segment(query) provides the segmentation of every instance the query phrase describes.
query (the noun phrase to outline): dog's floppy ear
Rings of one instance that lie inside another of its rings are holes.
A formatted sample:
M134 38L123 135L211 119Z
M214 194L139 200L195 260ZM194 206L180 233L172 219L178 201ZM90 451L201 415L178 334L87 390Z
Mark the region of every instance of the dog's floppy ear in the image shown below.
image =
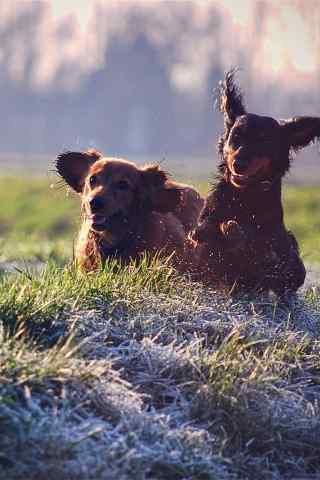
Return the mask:
M224 117L225 129L228 130L231 128L237 117L247 113L243 104L243 97L241 92L239 88L235 83L234 78L235 72L235 68L226 73L224 81L219 83L219 110L223 113Z
M88 172L91 165L102 157L102 154L97 151L92 149L85 152L70 152L72 151L65 152L59 155L56 160L56 168L57 172L72 189L79 193L81 193L83 189L85 178Z
M160 169L159 165L151 165L145 167L141 170L142 176L142 189L143 199L146 206L153 210L164 213L171 212L177 207L180 202L181 196L181 191L178 186L168 180L168 174L164 171Z
M285 136L286 140L291 148L295 150L305 147L317 139L320 139L320 117L315 117L299 116L288 120L284 120L280 122L283 135Z

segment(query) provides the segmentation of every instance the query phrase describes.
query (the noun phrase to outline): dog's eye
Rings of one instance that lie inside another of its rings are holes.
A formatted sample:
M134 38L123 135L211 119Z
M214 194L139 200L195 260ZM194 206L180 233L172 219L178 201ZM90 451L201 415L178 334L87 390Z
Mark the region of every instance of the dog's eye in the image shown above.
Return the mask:
M89 179L89 183L91 188L95 188L95 187L97 184L97 177L94 175L92 175Z
M124 191L129 189L129 183L127 181L123 180L119 181L118 181L115 186L117 190Z

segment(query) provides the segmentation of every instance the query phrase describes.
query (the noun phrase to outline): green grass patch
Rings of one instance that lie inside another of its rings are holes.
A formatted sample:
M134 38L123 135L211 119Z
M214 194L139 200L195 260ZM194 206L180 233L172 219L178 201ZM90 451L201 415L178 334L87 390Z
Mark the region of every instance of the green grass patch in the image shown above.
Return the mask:
M33 177L26 178L12 177L1 177L0 182L0 233L1 261L31 259L44 261L51 259L64 262L68 259L72 258L73 244L80 222L80 199L55 181L51 182L47 178ZM317 187L291 187L285 186L284 191L284 199L285 221L288 228L292 230L298 239L304 259L309 263L320 262L320 255L318 247L318 241L320 233L320 222L318 212L320 201L320 193ZM195 179L194 184L205 196L210 188L208 180Z
M72 240L78 227L80 214L79 203L75 195L67 194L67 190L56 183L52 184L47 178L30 177L26 179L17 177L1 177L0 182L0 235L1 257L2 261L7 261L21 259L31 259L45 261L49 259L64 260L72 256Z
M20 331L27 331L29 336L50 345L54 344L63 333L66 326L61 320L65 318L68 312L83 308L97 308L102 304L111 303L116 297L133 305L140 299L143 293L168 294L176 289L176 285L181 282L172 268L155 257L151 259L146 254L140 262L133 262L129 265L123 266L115 260L109 260L101 271L86 274L75 265L71 265L61 269L51 262L38 273L29 268L21 270L19 274L3 275L0 279L0 317L4 330L5 337L10 337ZM175 281L171 281L171 277L175 277Z
M305 261L309 263L320 262L319 240L320 236L320 219L319 215L320 199L320 189L316 187L303 187L297 188L291 187L287 187L284 192L284 200L285 222L287 226L296 236L299 242L302 255Z

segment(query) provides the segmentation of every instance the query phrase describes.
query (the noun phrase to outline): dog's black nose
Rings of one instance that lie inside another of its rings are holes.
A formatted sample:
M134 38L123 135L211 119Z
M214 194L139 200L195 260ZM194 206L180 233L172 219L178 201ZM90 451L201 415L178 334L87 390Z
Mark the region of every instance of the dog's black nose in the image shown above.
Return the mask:
M247 169L249 165L249 163L247 159L240 156L236 158L234 162L234 166L235 172L240 174L244 173Z
M91 199L89 203L90 204L90 208L92 213L98 213L104 206L104 202L103 198L99 197L95 197Z

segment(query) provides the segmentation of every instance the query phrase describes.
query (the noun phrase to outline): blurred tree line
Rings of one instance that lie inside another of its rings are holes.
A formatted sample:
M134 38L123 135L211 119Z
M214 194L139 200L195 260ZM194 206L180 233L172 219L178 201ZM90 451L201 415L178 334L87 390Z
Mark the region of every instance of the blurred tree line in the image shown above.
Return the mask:
M54 32L55 42L48 47L46 37L40 36L47 26L48 12L45 3L32 2L29 6L0 24L0 103L1 111L0 128L0 152L29 153L50 153L72 148L96 147L111 155L211 155L216 138L222 128L222 120L214 107L214 90L227 67L239 64L242 84L250 110L286 116L296 113L312 113L317 104L319 113L319 83L312 89L299 86L299 90L289 89L285 77L282 83L258 84L253 82L251 58L259 42L258 32L265 16L270 14L265 2L257 2L252 14L251 26L258 36L245 46L237 45L236 28L232 39L222 10L217 8L214 3L199 17L196 4L191 2L161 2L156 9L138 7L125 9L116 7L108 11L96 10L91 33L100 49L100 61L95 62L92 44L82 48L80 60L66 58L63 62L65 45L76 42L74 21L66 17ZM47 62L50 69L50 54L53 60L61 55L60 62L46 85L40 87L33 81L39 62Z

